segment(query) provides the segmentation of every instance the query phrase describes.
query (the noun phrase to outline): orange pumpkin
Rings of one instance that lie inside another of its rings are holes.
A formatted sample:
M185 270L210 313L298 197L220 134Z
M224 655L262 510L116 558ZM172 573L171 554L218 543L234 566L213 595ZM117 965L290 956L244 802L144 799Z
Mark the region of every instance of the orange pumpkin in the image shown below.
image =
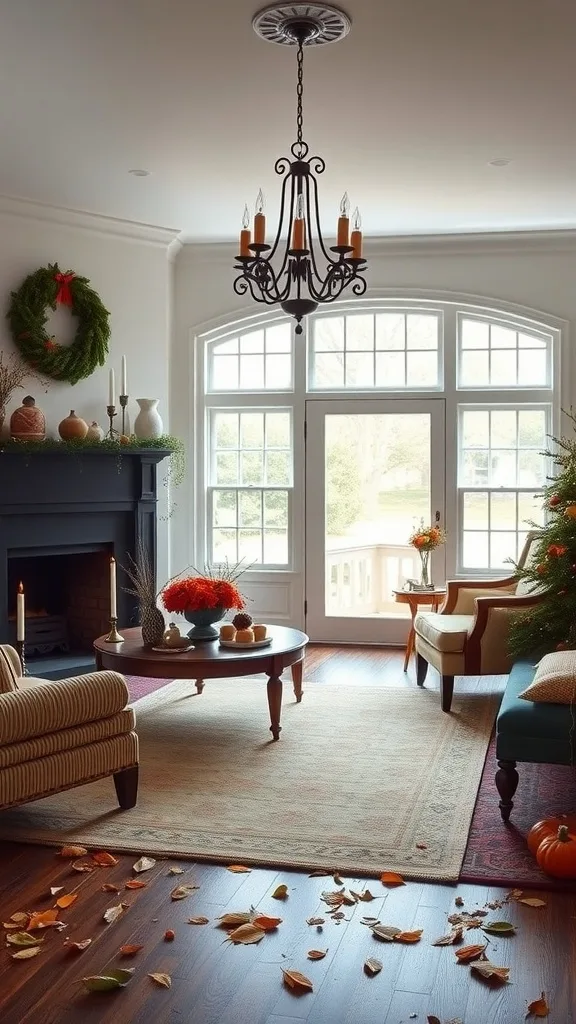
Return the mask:
M531 829L527 837L527 844L531 853L536 856L538 848L543 839L551 837L557 838L558 830L561 825L567 825L570 835L576 840L576 815L558 815L560 816L544 819L536 823Z
M550 836L541 842L537 851L536 858L539 865L544 871L554 877L561 878L576 878L576 840L570 836L567 825L561 825L558 830L557 837Z

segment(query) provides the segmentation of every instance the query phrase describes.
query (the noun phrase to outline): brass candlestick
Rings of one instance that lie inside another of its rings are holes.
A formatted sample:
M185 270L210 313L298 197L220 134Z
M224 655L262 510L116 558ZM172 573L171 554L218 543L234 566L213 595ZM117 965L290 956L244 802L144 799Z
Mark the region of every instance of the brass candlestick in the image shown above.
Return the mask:
M126 409L128 402L129 395L124 394L119 395L119 400L122 411L121 416L121 434L124 435L126 434Z
M25 676L26 674L25 645L25 640L16 640L16 648L22 667L22 675Z
M105 637L105 642L110 643L119 643L124 641L124 637L119 634L117 628L117 621L118 621L116 616L111 616L110 620L111 628L109 634Z
M107 405L107 413L109 420L109 429L106 436L111 440L114 440L115 435L119 433L114 427L113 422L116 415L116 409L115 405Z

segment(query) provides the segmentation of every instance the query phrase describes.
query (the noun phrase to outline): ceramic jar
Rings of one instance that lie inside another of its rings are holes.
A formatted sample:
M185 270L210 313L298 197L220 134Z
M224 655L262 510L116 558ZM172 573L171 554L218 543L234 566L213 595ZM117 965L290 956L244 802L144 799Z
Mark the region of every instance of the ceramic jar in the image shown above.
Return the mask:
M102 441L104 437L104 431L102 427L96 421L92 421L87 431L86 436L86 440L98 441Z
M88 431L88 425L81 417L77 416L74 410L71 410L69 416L62 420L58 427L58 432L63 440L84 440Z
M142 439L156 438L161 436L163 432L163 425L162 420L157 410L159 399L135 399L140 407L140 411L137 416L134 423L134 432L137 438Z
M44 414L40 408L36 407L34 397L26 396L23 400L22 405L13 412L10 421L10 433L12 438L25 441L44 441L46 434L46 426Z

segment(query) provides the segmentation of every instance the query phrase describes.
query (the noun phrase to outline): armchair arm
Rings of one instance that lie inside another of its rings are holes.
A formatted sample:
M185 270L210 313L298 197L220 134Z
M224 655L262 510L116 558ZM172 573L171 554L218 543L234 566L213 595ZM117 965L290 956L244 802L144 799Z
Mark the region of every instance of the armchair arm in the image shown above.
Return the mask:
M491 611L503 612L507 622L514 615L526 609L536 605L541 601L541 595L523 596L503 595L499 597L495 596L480 597L475 600L476 614L474 623L466 644L466 668L475 671L481 672L482 650L482 643L490 629ZM501 634L502 626L496 623L495 633ZM497 640L501 642L502 636L498 635Z
M109 717L124 709L129 699L128 688L122 675L112 671L102 671L53 682L48 681L28 688L0 694L0 744L10 744Z
M446 582L446 597L440 610L440 614L472 614L474 610L474 598L482 596L482 591L486 591L486 597L492 596L494 591L508 588L509 590L517 585L517 580L512 576L504 579L484 580L479 579L473 580L450 580Z

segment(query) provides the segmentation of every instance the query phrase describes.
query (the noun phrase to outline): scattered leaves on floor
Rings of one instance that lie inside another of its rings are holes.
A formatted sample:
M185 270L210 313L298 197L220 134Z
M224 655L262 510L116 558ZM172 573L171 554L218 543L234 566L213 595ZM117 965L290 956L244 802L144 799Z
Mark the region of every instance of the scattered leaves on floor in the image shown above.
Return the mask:
M320 950L312 949L307 952L307 958L314 961L323 959L326 955L328 950Z
M128 944L120 947L119 951L119 955L123 957L131 957L135 955L143 949L143 945L139 944Z
M540 998L535 1000L528 1004L526 1017L533 1016L539 1018L543 1018L548 1016L550 1012L550 1009L546 1001L545 992L542 992Z
M282 918L271 917L264 915L258 915L253 919L252 923L258 927L262 928L265 931L271 931L276 929L282 922Z
M228 866L227 865L227 870L233 873L250 873L252 869L244 865L233 864Z
M321 917L311 917L306 920L307 925L320 926L325 923L325 919Z
M27 927L28 931L49 927L57 922L58 914L58 908L53 908L43 912L36 912L31 915Z
M363 917L360 919L360 923L371 927L380 923L379 919L374 917Z
M24 912L17 912L10 916L10 922L16 925L28 924L27 923L29 919L30 915Z
M125 888L131 890L137 890L142 888L147 887L148 883L144 881L136 879L129 879L125 884Z
M167 989L171 988L172 980L169 974L163 973L149 973L148 975L156 984Z
M181 868L176 866L171 866L166 874L171 875L177 875L184 874L184 869Z
M120 887L108 882L103 884L101 887L101 891L106 892L112 892L116 893L120 892Z
M78 894L73 893L60 896L56 902L56 906L60 909L66 909L74 904L78 898Z
M339 872L335 872L333 876L333 880L335 884L340 886L344 884Z
M64 946L70 951L75 953L79 953L83 952L90 946L92 942L92 938L88 938L80 941L73 941L68 939L64 942Z
M300 993L313 991L313 985L312 981L299 971L291 970L282 970L283 978L286 985L293 990Z
M435 940L431 944L434 946L441 946L452 945L462 941L463 933L463 926L456 926L451 931L451 932Z
M264 929L250 922L241 925L229 933L228 940L236 944L251 944L258 943L264 937L266 933Z
M117 921L122 915L124 911L124 907L121 903L111 907L106 910L103 915L103 918L106 923L111 924Z
M350 894L356 902L371 902L376 898L369 889L365 889L361 894L351 889L350 890Z
M539 898L531 897L522 897L517 900L517 902L533 907L541 908L547 905L545 901Z
M503 983L508 982L509 978L510 968L497 966L487 960L477 960L470 964L471 969L477 972L483 977L487 979L495 979Z
M50 888L50 894L52 897L63 890L64 886L56 886Z
M209 919L204 916L193 917L188 919L188 923L192 925L205 925L209 923Z
M459 907L460 907L464 906L464 901L462 897L461 896L457 896L454 901L455 905Z
M43 941L43 939L29 934L28 932L13 932L6 935L6 940L9 945L13 945L19 947L29 947L34 946Z
M170 894L172 900L175 901L182 900L193 894L191 893L200 887L195 884L183 884L174 888Z
M132 977L134 969L112 969L101 975L89 976L82 979L84 985L90 992L102 992L111 991L123 987L128 984Z
M11 958L15 960L23 960L32 958L38 955L41 951L41 947L37 945L36 946L25 948L15 953L11 954Z
M364 964L364 971L370 976L374 976L379 973L382 969L383 965L381 961L375 958L368 958Z
M273 899L282 900L288 898L288 887L284 884L279 884L271 895Z
M97 867L94 863L81 860L76 860L71 866L72 870L76 871L80 873L85 873L92 872Z
M486 944L480 945L470 945L464 946L454 952L459 963L467 964L473 961L480 959L486 948Z
M71 845L73 846L64 846L60 851L59 856L63 858L77 859L87 855L88 852L86 848L79 846Z
M110 867L118 864L118 859L108 852L106 851L100 851L92 854L92 859L98 866L105 867Z
M132 867L132 870L139 873L149 870L155 866L156 860L152 858L143 856L144 857L139 858Z
M242 924L251 922L253 917L252 912L233 912L222 915L217 919L220 926L225 928L236 927Z
M505 937L508 936L512 936L516 934L516 929L510 922L504 921L494 921L485 923L481 927L484 932L491 934Z
M396 937L402 933L402 929L398 927L379 924L371 926L372 933L375 937L383 941L392 942Z
M401 931L399 935L394 936L394 940L406 944L411 944L419 942L421 938L423 930L419 929L420 930L406 931Z

